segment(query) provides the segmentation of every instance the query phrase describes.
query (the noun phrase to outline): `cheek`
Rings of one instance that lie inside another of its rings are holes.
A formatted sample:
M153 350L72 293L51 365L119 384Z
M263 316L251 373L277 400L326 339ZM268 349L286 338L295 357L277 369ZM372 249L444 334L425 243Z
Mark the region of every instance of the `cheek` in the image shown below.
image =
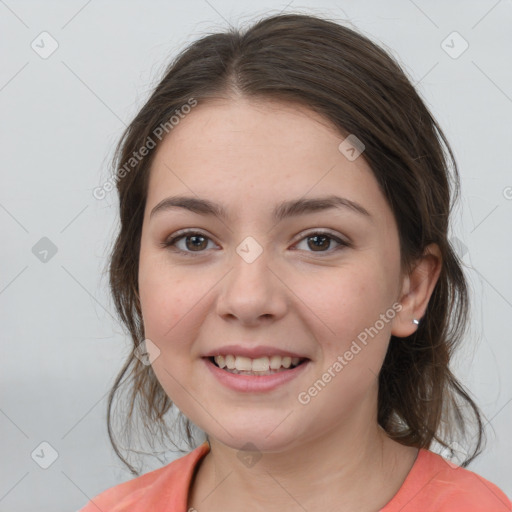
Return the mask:
M190 308L189 303L191 298L187 297L186 290L182 279L163 261L161 256L153 254L150 250L142 249L140 257L138 282L141 307L145 336L153 341L162 350L169 344L164 341L175 333L176 327Z
M206 269L203 273L192 267L187 268L172 266L165 259L165 255L151 258L141 258L139 270L139 291L145 336L155 343L161 350L162 360L167 361L174 366L176 361L190 358L194 347L192 343L199 335L204 314L206 308L210 307L209 298L217 276L210 275Z
M191 341L196 337L199 323L194 315L198 313L198 298L188 291L196 289L185 280L174 276L169 269L157 264L146 265L141 261L139 276L139 289L145 337L150 340L156 347L152 361L152 368L158 380L168 396L184 413L188 413L190 397L184 388L190 388L188 376L191 345Z
M303 291L304 302L315 312L332 334L337 335L345 334L365 322L379 316L389 297L389 291L383 283L382 278L375 266L361 264L337 269L329 268L322 277L318 275L315 279L305 278L300 286Z
M166 278L160 273L151 270L144 273L139 281L139 289L142 313L146 336L150 338L161 339L165 336L165 333L175 325L183 315L186 298L183 294L179 282L168 282Z
M375 264L369 259L366 263L361 259L357 265L337 269L329 268L322 277L319 273L315 279L305 278L299 288L304 291L298 294L310 312L308 316L317 327L311 326L311 330L318 335L317 339L321 346L321 364L326 369L335 362L338 356L346 355L346 359L353 368L368 367L378 372L386 352L391 330L391 321L395 313L392 307L392 295L389 290L389 280L382 268Z

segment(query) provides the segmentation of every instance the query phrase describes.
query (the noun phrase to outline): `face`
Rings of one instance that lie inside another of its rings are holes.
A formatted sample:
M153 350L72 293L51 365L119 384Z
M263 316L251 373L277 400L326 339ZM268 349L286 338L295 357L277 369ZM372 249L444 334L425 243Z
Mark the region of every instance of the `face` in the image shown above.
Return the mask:
M376 421L377 379L396 320L401 287L399 240L395 219L363 155L350 161L338 147L345 138L316 113L295 105L240 99L201 103L176 125L157 150L151 169L140 251L139 290L144 326L153 368L168 396L187 417L210 436L236 449L250 442L262 450L280 451L354 424ZM218 368L204 355L218 354L252 354L256 356L291 353L307 360L295 369L283 369L274 377L236 375ZM288 209L288 215L273 215L282 203L324 198L337 196L358 204L367 214L345 205ZM226 216L175 206L152 210L169 196L186 196L217 204ZM250 350L264 346L260 354Z

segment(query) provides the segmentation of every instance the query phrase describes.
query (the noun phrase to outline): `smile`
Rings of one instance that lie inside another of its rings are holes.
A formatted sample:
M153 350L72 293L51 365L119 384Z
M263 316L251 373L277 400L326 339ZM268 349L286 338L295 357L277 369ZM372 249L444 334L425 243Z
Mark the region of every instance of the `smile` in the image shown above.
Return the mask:
M253 359L241 356L227 355L225 356L214 356L202 358L206 365L218 382L224 386L237 391L248 392L261 392L270 391L290 381L305 371L313 361L306 358L295 358L276 356L266 356Z
M293 357L276 355L253 358L229 354L225 356L219 355L211 358L218 367L234 374L257 375L267 375L293 368L304 362L306 358Z

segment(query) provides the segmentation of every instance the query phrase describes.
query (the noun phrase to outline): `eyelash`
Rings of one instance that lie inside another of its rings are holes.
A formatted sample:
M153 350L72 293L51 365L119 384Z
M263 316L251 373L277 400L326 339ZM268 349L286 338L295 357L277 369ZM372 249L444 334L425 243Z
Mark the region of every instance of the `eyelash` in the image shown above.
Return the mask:
M341 239L326 231L315 231L307 234L300 239L297 244L306 239L318 235L326 237L340 244L331 251L318 251L317 254L330 254L346 247L351 247L350 243ZM180 240L195 235L203 236L206 239L211 240L211 238L200 232L192 230L185 230L168 239L164 242L160 243L161 246L165 248L170 248L176 244ZM169 249L175 252L180 253L186 256L191 256L193 257L202 253L206 252L206 250L200 251L185 251L178 249ZM306 251L308 252L315 253L315 251Z

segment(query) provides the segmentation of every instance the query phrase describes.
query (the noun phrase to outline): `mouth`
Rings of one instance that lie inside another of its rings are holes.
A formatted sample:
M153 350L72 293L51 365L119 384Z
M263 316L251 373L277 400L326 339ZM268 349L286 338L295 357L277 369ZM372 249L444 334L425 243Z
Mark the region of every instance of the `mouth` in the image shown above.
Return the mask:
M224 356L220 355L216 356L204 357L208 360L216 367L228 373L240 375L265 376L290 371L310 361L308 358L290 357L283 357L276 355L270 357L266 356L254 359L241 356L228 355Z
M286 385L291 385L292 381L300 378L314 362L310 359L305 357L291 357L284 354L259 357L255 359L243 356L237 356L227 353L220 355L206 355L201 358L213 377L225 388L244 393L254 393L258 394L271 392Z

